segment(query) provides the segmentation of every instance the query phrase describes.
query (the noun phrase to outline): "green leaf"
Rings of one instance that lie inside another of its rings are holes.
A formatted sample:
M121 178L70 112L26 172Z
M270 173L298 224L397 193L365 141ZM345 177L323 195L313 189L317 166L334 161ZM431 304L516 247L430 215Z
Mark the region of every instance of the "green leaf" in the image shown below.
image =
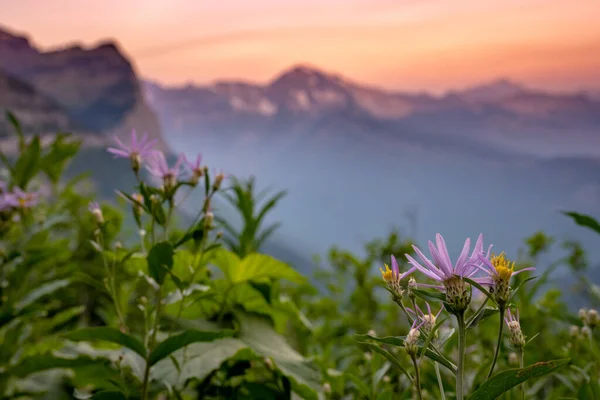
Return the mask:
M512 291L512 293L508 301L510 303L514 297L517 293L520 288L526 283L535 279L539 277L536 276L533 276L529 277L520 282Z
M173 259L174 251L172 246L167 242L159 242L152 247L147 257L148 268L150 276L159 284L162 284L168 271L173 267Z
M368 385L361 379L355 375L347 371L344 375L353 382L355 386L358 390L361 395L365 398L369 398L371 393L371 392Z
M498 398L499 396L522 383L536 377L540 377L551 373L566 365L571 359L563 359L544 362L540 362L521 369L511 369L503 371L491 377L482 384L469 398L469 400L490 400Z
M474 318L470 321L469 322L467 326L467 329L471 329L476 327L479 323L491 317L499 312L499 309L496 308L486 307L481 312L474 316Z
M211 342L215 340L233 336L234 331L230 330L224 331L212 332L193 330L187 330L182 333L170 337L159 343L151 353L148 361L150 365L154 365L159 361L170 355L174 352L192 343L199 342Z
M21 189L25 190L28 183L35 175L39 169L40 165L41 145L39 136L35 136L30 143L21 154L15 165L13 179L13 183Z
M146 350L143 344L137 339L114 328L108 327L95 327L93 328L85 328L66 333L65 337L70 340L75 341L80 341L101 340L121 345L132 350L144 358L146 357Z
M430 300L440 301L438 300L445 301L447 296L443 293L439 292L430 291L419 289L411 289L411 291L419 297L426 301L432 301Z
M474 286L479 290L486 295L488 299L497 305L497 304L494 298L491 293L487 290L480 284L469 278L463 277L463 280Z
M109 364L111 361L104 359L95 359L88 356L81 356L74 358L69 358L57 357L49 353L26 357L23 359L16 365L10 368L10 375L18 377L24 377L37 372L58 368L67 368L76 369L74 368L89 366L95 364Z
M375 344L367 342L359 342L360 344L364 344L369 347L372 351L377 353L385 357L389 361L396 367L411 380L413 379L411 375L408 371L397 359L393 354Z
M70 281L66 279L62 279L60 280L50 281L39 286L35 289L28 293L20 300L14 306L17 311L23 310L25 308L31 305L39 299L45 296L54 292L59 289L63 288L70 284Z
M265 278L280 279L285 279L295 283L302 283L306 280L302 275L285 263L278 260L268 255L253 253L236 262L239 258L232 253L224 249L220 249L215 252L220 253L213 262L218 267L223 271L230 282L235 284L250 281L261 280ZM230 253L232 254L222 254L224 253Z
M94 394L91 398L93 400L127 400L127 398L122 392L114 390L107 390L105 391L101 391Z
M6 111L6 118L13 127L19 139L19 151L22 152L25 148L25 139L23 131L20 123L16 117L12 112L8 111Z
M575 212L561 211L561 213L572 218L576 224L581 226L586 227L600 234L600 224L597 220L592 217L588 215L582 214Z

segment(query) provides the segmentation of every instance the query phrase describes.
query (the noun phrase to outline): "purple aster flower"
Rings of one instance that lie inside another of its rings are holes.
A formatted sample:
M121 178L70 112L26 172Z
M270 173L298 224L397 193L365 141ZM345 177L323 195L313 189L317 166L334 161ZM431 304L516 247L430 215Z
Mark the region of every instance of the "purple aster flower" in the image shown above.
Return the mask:
M400 272L398 264L396 259L392 254L391 259L392 270L388 265L384 264L385 268L385 272L381 267L380 269L382 276L383 280L385 281L392 293L400 297L402 297L404 293L404 289L401 287L400 282L402 279L409 275L417 269L413 267L403 273Z
M510 280L511 276L516 275L522 272L536 270L532 267L524 268L518 271L514 272L515 263L507 259L504 252L497 256L488 252L487 256L480 254L478 257L482 265L476 265L477 268L485 272L489 276L477 279L480 284L486 284L494 288L493 292L496 302L502 306L506 304L510 297Z
M521 348L525 346L526 342L526 337L523 335L520 324L518 311L517 309L516 316L511 313L510 308L506 310L506 315L504 319L509 329L509 337L511 344L517 348Z
M129 147L122 143L120 139L116 136L114 138L120 148L109 147L107 150L117 158L127 158L131 160L133 168L136 172L138 172L143 158L147 157L152 151L152 147L157 143L157 139L148 140L148 135L146 132L138 142L136 131L134 128L131 135L131 142Z
M204 174L204 168L201 166L202 156L201 154L198 154L194 162L189 161L185 155L183 155L183 159L185 164L191 172L192 176L192 183L197 184L199 180Z
M425 302L428 313L426 314L420 309L418 305L416 305L416 312L408 307L407 310L417 317L424 323L424 329L427 333L434 327L437 319L443 310L444 309L443 304L437 314L434 315L431 310L431 308L428 302Z
M468 255L471 241L468 237L465 242L462 250L454 266L451 260L443 237L438 233L436 237L437 248L430 240L428 243L430 252L434 262L428 259L419 248L413 245L413 248L422 261L422 265L411 256L405 253L405 255L411 264L428 277L437 281L442 282L456 276L461 277L472 277L477 271L480 263L478 256L483 253L483 235L480 234L470 257Z
M162 179L165 189L171 189L176 185L179 177L182 172L182 164L184 160L184 155L180 154L177 159L175 165L170 169L164 155L161 151L153 151L148 158L147 167L148 171L153 175Z
M4 194L4 198L5 206L7 205L16 208L26 209L34 206L38 203L39 199L39 194L35 192L26 192L17 187L15 187L12 193L8 193Z
M0 181L0 193L6 192L7 188L7 186L6 182L2 181Z

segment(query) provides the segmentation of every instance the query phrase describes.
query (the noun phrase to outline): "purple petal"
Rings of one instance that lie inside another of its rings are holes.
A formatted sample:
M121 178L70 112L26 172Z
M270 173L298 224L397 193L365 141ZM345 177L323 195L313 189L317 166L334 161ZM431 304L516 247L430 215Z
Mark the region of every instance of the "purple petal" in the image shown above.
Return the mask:
M400 275L400 279L402 279L407 276L414 272L417 268L414 266L413 266L405 272L401 274Z
M135 129L132 129L131 138L131 150L136 152L139 151L138 146L137 138L137 134Z
M115 134L114 139L117 143L120 148L125 151L129 154L131 152L129 148L128 148Z
M456 273L460 273L457 271L461 271L464 269L463 266L467 257L468 257L468 253L470 248L470 238L466 238L463 248L455 265L454 269Z
M446 244L441 234L437 233L436 236L436 240L437 246L439 253L440 256L450 271L450 274L452 274L452 263L447 249Z
M442 277L437 275L433 272L432 271L427 269L422 266L413 258L410 255L406 254L405 255L409 261L409 263L415 267L424 274L429 277L435 280L440 281L442 280Z
M445 289L444 286L436 285L432 284L418 283L417 284L418 287L422 287L433 288L442 291L442 292L446 290Z
M526 268L516 271L512 273L513 276L525 271L532 271L536 269L533 267L529 267L527 268Z
M392 256L391 254L391 260L393 276L395 276L395 277L400 275L399 270L398 264L396 259L393 254Z
M445 277L449 277L453 275L452 268L447 265L440 255L438 251L435 247L433 243L429 240L428 245L429 249L432 256L435 262L438 266L438 269L442 271Z
M122 150L110 147L106 150L117 157L129 158L129 153L126 152Z
M429 269L430 271L438 276L442 279L448 277L446 276L445 276L443 272L436 267L417 247L413 245L413 248L417 254Z

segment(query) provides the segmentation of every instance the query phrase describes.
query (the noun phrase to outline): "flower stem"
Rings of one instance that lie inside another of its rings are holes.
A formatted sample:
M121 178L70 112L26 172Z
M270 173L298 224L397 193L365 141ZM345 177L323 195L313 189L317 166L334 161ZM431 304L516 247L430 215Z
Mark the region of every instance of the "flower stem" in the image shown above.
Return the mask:
M440 395L442 400L446 400L444 391L443 382L441 376L439 365L437 362L434 362L434 365L437 379L440 391Z
M456 314L458 325L458 335L459 333L458 342L458 361L456 379L456 388L457 400L464 400L464 366L465 360L466 338L466 329L464 317L464 311L461 311Z
M519 356L519 364L521 369L524 368L524 350L525 349L521 348L518 350ZM522 382L520 386L520 396L521 400L525 400L525 382Z
M151 337L148 344L148 349L147 353L146 362L142 387L141 400L148 400L148 392L150 367L149 358L151 353L156 343L156 338L159 327L161 309L162 299L162 286L159 286L157 291L155 319Z
M415 370L415 386L417 394L417 399L422 400L421 384L420 375L420 371L416 356L415 355L411 355L411 359L412 359Z
M493 372L499 353L500 348L502 343L502 337L504 322L504 307L500 306L502 307L499 307L499 318L500 316L499 325L500 323L499 328L497 342L495 352L491 366L487 376L488 380L489 379Z

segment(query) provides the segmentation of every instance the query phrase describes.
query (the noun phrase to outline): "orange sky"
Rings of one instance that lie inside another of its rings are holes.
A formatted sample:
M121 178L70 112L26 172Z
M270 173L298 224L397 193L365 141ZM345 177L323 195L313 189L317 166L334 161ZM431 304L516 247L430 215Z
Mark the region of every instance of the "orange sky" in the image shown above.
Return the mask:
M600 89L600 0L299 0L114 0L92 1L70 0L0 0L0 23L16 30L28 32L36 44L44 48L76 40L88 44L110 37L117 38L143 77L171 84L190 82L204 83L217 79L239 78L264 82L294 63L307 63L348 76L354 80L395 89L440 91L450 88L460 88L502 76L511 77L529 84L559 90L589 88Z

